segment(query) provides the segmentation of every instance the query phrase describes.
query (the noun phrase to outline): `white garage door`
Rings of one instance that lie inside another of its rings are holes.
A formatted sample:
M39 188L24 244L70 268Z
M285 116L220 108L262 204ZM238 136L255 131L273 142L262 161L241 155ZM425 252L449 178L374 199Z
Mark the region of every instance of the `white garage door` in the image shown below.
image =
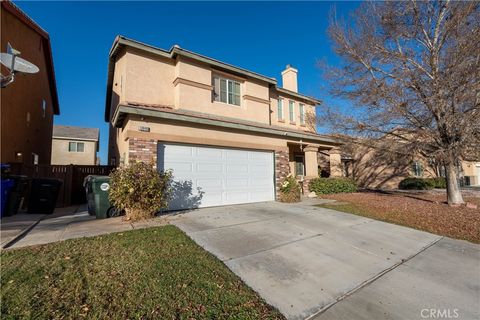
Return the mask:
M235 204L268 201L274 201L274 165L273 152L243 150L189 145L162 144L158 143L158 170L172 169L174 178L173 193L169 209L173 210Z

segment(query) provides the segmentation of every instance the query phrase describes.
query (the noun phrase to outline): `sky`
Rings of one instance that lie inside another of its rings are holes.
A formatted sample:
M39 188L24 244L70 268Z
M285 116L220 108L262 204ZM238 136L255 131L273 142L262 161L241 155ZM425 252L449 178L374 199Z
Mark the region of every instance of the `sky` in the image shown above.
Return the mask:
M288 63L299 69L298 78L299 92L326 100L332 100L321 88L323 84L320 70L317 65L319 60L325 60L334 65L339 62L332 51L330 42L326 33L329 15L335 5L337 15L346 15L358 6L358 2L167 2L71 2L14 1L18 6L50 34L60 106L60 115L55 117L54 124L100 128L100 157L102 165L107 163L108 125L104 120L108 57L109 51L116 35L122 35L167 50L176 43L186 49L280 80L282 71Z

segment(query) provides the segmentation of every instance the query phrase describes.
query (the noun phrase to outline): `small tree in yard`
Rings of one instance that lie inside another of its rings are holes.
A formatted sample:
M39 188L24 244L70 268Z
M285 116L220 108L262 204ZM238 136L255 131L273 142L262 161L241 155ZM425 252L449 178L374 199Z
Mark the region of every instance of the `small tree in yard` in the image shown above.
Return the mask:
M332 93L338 97L350 100L358 111L347 113L327 105L323 117L337 133L369 139L373 145L386 137L397 142L388 144L391 151L406 155L418 154L428 158L437 164L445 166L446 172L448 204L463 203L458 181L458 160L480 158L480 2L452 1L397 1L391 2L369 2L361 4L352 16L352 20L346 22L332 18L328 31L336 52L342 59L342 64L338 67L323 66Z
M141 162L137 162L125 167L118 168L110 174L110 180L111 188L108 196L115 207L126 210L126 220L136 220L150 218L154 216L158 211L168 206L168 202L172 175L170 171L162 172L158 172L153 165Z

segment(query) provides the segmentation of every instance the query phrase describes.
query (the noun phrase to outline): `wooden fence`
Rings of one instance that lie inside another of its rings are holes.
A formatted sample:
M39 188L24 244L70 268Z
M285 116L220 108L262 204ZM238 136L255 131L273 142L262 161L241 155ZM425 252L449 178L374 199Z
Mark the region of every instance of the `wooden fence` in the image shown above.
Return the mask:
M57 201L57 207L63 207L76 204L81 204L86 202L85 190L83 186L83 182L86 176L91 175L108 175L116 167L112 166L80 165L42 165L30 166L14 163L10 165L12 174L26 175L30 178L50 178L62 180L62 184Z

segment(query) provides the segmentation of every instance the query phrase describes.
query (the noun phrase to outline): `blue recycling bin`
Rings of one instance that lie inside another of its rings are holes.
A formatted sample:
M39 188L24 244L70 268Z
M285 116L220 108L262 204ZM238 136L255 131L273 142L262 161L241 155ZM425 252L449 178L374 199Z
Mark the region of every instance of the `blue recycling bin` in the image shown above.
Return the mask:
M0 217L3 217L4 215L6 204L11 190L14 185L14 181L11 179L2 179L1 182L1 206Z

